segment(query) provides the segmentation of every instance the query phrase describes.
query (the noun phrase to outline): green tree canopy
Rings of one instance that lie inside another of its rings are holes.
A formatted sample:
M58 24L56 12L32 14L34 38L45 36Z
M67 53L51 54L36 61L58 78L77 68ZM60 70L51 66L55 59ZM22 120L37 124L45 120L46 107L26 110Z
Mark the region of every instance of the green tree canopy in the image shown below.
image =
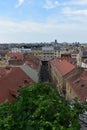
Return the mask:
M58 93L57 90L53 89L49 83L45 83L37 82L39 83L35 83L33 86L29 87L22 87L20 90L19 98L14 101L16 102L10 103L7 102L0 105L0 130L80 130L80 126L78 122L78 117L79 113L77 107L69 107L68 102L61 97Z

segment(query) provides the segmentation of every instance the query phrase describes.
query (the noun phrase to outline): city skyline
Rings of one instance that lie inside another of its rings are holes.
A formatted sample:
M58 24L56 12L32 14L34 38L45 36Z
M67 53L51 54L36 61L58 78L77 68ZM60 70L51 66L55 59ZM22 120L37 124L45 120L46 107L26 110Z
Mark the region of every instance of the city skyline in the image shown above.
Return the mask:
M54 41L55 38L56 40L57 38L58 42L78 42L87 43L87 35L86 37L87 29L87 0L36 0L1 0L0 3L0 42L4 43L5 42L45 42Z

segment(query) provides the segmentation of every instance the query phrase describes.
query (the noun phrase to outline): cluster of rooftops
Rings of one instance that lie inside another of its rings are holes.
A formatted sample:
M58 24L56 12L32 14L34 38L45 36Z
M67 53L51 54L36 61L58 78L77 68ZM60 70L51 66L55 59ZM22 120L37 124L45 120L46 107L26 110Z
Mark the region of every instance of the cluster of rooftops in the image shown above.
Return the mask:
M23 54L19 52L17 53L8 53L7 58L16 56L17 58L13 60L14 59L8 61L10 66L4 67L0 67L0 103L5 101L7 100L12 102L17 96L18 94L18 92L21 86L31 86L31 85L39 80L39 75L41 64L41 59L40 59L37 57L30 54ZM79 97L81 101L86 101L87 97L87 68L82 68L77 66L76 63L76 58L73 58L68 55L64 56L62 53L61 57L56 58L52 59L49 61L48 62L51 66L53 68L57 71L61 78L65 80L65 83L68 83L70 87L74 92L77 96L78 97ZM85 53L85 57L87 57L86 53L87 51ZM84 54L83 52L83 54L82 57Z
M71 89L72 89L77 97L82 101L86 101L87 99L87 68L85 68L77 67L77 66L70 63L70 61L64 60L54 59L56 60L52 60L50 63L52 68L53 65L54 69L56 69L56 73L57 71L59 75L61 75L60 77L65 80L65 84L68 83L70 88ZM66 92L67 94L67 89Z

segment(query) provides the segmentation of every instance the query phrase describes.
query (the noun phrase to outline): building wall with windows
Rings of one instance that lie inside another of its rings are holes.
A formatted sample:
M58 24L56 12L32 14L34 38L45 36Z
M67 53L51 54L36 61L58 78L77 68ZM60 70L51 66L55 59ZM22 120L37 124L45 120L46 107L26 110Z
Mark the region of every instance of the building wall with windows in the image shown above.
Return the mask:
M78 97L73 90L67 80L66 85L66 100L72 101L74 98Z
M87 69L79 68L77 68L75 72L67 78L66 83L66 99L70 101L71 101L76 97L82 102L86 101L87 99Z
M54 87L56 87L59 93L61 94L62 92L63 81L63 77L61 75L55 67L51 65L50 68L51 82L52 82Z
M66 89L65 86L66 88L65 83L65 79L71 74L69 73L73 73L71 72L75 70L75 66L71 64L65 60L59 62L59 60L58 62L56 58L55 60L50 61L49 64L50 75L51 77L50 78L53 84L53 86L55 86L58 90L61 95L65 96L65 91Z

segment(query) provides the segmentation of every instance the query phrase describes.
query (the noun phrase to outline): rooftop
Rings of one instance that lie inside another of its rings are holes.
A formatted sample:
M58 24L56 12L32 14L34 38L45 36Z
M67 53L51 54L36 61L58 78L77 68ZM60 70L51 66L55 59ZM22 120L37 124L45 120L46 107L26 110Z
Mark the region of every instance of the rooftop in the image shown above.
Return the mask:
M1 76L0 81L0 103L6 101L7 100L11 102L16 98L17 93L20 88L20 86L29 86L33 84L34 82L31 78L22 71L21 68L17 67L15 68L6 68L2 69L4 70L4 74ZM2 74L3 72L3 71L1 72Z
M38 70L38 68L40 64L40 59L38 57L31 55L30 55L26 54L28 55L24 54L24 58L25 64L26 65L30 66L32 69Z
M73 58L69 56L61 56L63 57L58 57L57 60L60 61L65 60L74 65L76 65L77 61L76 58Z
M7 52L7 57L13 58L18 60L22 60L23 58L23 53L19 52L9 52L8 54Z
M55 59L51 61L51 64L60 72L62 76L64 76L74 69L75 69L75 66L70 63L66 60L62 60L61 62L61 60L59 61L56 59Z
M76 74L75 72L71 77L68 78L68 83L69 83L71 87L79 98L80 98L81 101L85 101L87 98L87 69L79 69L77 68Z

